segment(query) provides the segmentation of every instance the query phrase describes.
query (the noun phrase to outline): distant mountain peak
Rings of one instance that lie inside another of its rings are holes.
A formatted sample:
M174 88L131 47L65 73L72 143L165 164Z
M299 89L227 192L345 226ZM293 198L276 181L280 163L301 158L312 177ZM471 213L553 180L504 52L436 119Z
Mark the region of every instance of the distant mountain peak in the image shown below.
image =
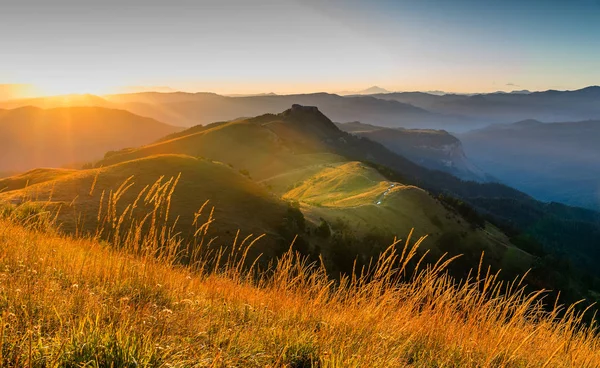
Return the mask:
M439 90L431 90L423 92L424 93L432 95L441 96L448 94L447 92Z
M529 126L533 126L543 124L545 124L537 120L533 119L525 119L527 120L518 121L511 125L516 126L522 126L520 127Z
M363 95L382 94L391 93L391 91L385 89L378 86L373 86L366 89L357 91L342 91L337 93L337 94L342 95Z
M587 87L586 87L576 91L574 92L578 92L581 94L586 94L591 95L595 97L600 95L600 86L589 86Z
M371 87L366 89L358 92L358 94L370 94L385 93L389 93L391 92L387 90L378 86L373 86Z

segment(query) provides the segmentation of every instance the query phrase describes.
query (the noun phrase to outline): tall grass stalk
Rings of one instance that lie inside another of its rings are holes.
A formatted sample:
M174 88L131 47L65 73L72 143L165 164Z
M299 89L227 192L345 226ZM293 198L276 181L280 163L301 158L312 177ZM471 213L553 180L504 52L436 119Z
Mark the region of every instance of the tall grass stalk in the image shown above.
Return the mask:
M170 204L179 178L161 178L141 191L133 203L119 203L125 193L131 188L135 178L129 178L117 190L103 194L94 235L65 235L55 230L53 213L44 208L29 212L24 210L27 203L5 210L0 218L0 362L1 366L66 367L228 367L232 366L315 367L600 367L600 342L595 325L581 323L584 313L556 302L551 312L546 308L545 291L527 293L521 278L507 284L481 265L466 280L455 280L446 271L453 258L443 258L434 264L424 264L416 251L425 239L394 241L371 265L333 282L323 263L310 263L291 247L287 253L265 266L248 259L248 251L260 237L236 238L233 244L218 244L210 234L210 226L214 219L207 202L196 212L193 235L184 237L176 231L178 219L169 217Z

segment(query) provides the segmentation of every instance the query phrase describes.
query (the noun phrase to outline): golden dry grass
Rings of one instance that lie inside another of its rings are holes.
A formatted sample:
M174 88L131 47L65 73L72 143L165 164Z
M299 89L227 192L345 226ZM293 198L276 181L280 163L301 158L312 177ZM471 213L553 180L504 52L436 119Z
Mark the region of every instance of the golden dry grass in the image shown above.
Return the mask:
M227 254L209 240L210 217L199 210L196 223L198 230L194 244L182 244L168 221L169 200L176 178L148 189L140 197L149 214L123 228L118 221L129 212L113 211L119 195L128 185L111 194L99 215L105 227L104 235L91 239L61 235L43 223L44 211L32 211L26 216L17 216L18 209L8 210L0 221L0 333L2 366L128 367L149 366L182 367L406 367L600 367L600 341L594 327L580 324L581 314L556 306L551 313L543 310L539 293L526 294L517 282L507 286L480 268L473 271L473 278L458 283L443 272L451 260L442 260L434 266L406 268L421 240L393 244L363 276L331 282L322 266L308 265L291 250L267 269L258 270L244 256L253 239L238 240ZM188 266L178 264L186 259Z

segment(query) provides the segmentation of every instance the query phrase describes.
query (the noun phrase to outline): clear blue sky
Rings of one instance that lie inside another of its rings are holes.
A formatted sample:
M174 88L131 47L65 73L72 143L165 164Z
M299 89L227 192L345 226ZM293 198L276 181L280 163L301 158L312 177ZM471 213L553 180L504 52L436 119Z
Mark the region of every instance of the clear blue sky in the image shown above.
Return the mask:
M110 92L125 86L169 86L178 89L226 93L334 91L360 89L376 85L392 90L441 90L463 92L527 89L574 89L600 83L600 0L521 0L492 1L458 0L345 0L194 0L120 0L93 1L79 0L4 0L0 14L0 83L33 83L51 93L84 92Z

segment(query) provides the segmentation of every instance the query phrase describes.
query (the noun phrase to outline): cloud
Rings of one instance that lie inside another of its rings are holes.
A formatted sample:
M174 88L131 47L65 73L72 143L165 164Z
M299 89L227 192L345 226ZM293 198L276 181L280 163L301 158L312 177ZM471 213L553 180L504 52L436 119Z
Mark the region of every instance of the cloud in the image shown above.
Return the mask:
M519 85L512 83L507 83L506 86L519 87Z

